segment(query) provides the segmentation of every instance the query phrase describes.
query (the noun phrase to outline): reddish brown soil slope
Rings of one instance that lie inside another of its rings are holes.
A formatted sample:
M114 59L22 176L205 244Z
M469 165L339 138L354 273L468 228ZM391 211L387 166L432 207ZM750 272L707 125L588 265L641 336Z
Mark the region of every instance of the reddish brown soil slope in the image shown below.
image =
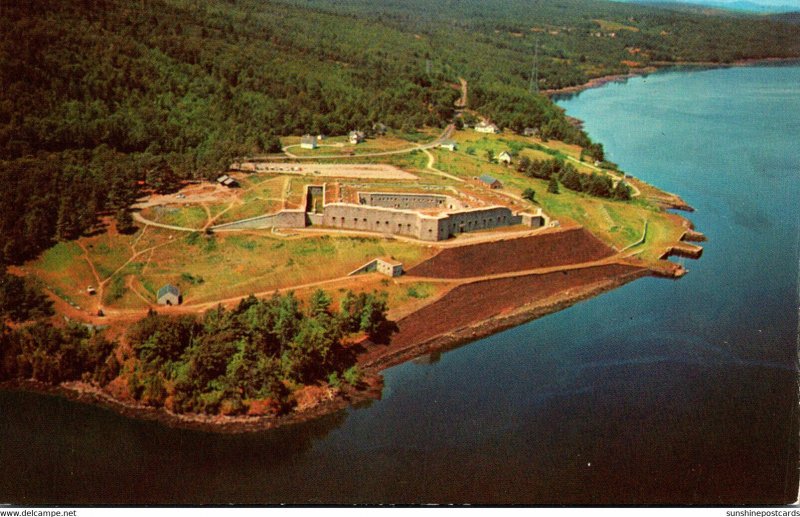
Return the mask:
M595 261L612 255L615 252L586 230L582 228L507 240L444 249L434 257L410 269L407 274L417 276L447 278L464 278L555 266Z
M628 275L641 272L641 267L615 264L561 272L500 279L477 282L457 287L441 299L398 321L399 330L392 338L390 348L400 348L417 343L421 343L437 336L517 309L527 304L543 301L560 293L567 294L572 291L600 282L617 280ZM372 353L380 354L380 345Z

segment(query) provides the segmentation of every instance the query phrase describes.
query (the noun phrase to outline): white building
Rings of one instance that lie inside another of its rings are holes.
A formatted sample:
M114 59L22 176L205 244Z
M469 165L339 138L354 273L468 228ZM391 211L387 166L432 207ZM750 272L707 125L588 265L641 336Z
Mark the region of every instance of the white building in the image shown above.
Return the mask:
M485 122L487 121L482 121L476 125L474 129L478 132L483 133L488 133L495 134L499 133L499 129L496 124Z
M350 144L357 144L363 142L365 138L365 136L363 132L354 130L355 131L350 131L349 135L348 136Z
M318 137L308 134L301 136L301 142L300 147L304 149L316 149L318 145Z
M498 156L498 162L503 164L508 165L512 163L512 156L506 151L502 151Z
M439 145L440 148L449 150L450 151L455 151L457 147L457 143L455 141L451 140L443 140Z

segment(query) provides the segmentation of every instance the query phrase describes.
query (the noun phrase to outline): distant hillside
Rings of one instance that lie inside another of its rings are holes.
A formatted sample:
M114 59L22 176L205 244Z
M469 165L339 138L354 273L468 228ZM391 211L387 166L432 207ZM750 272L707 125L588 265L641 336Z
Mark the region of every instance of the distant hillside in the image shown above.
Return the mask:
M794 24L800 24L800 10L795 12L790 12L778 14L770 15L770 19L774 21L785 23Z
M386 0L376 4L373 0L136 0L41 0L34 2L6 2L0 22L0 82L0 176L8 195L0 197L0 261L19 261L50 245L53 238L68 239L92 228L98 212L123 214L141 187L166 189L177 179L213 175L238 156L279 149L278 136L308 132L338 134L377 122L408 131L424 125L444 127L452 118L458 77L468 79L470 106L512 130L532 125L551 137L585 145L589 140L549 100L528 91L533 59L537 46L539 88L556 88L584 83L590 77L619 73L655 62L694 61L730 62L741 58L800 56L800 27L767 19L737 19L595 0Z

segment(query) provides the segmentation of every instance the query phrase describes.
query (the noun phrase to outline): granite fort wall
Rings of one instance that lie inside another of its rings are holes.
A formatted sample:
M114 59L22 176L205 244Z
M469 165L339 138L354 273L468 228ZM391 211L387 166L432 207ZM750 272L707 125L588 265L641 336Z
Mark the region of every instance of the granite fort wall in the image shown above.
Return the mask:
M358 192L359 203L363 205L375 206L387 208L406 209L430 209L434 208L445 209L456 209L461 208L461 203L449 196L432 194L406 193L378 192Z
M475 209L434 216L398 209L339 203L325 205L323 224L330 227L370 231L409 236L423 240L433 241L442 240L459 233L519 224L522 218L513 215L510 209L503 207L494 207Z
M416 238L420 238L420 214L415 212L363 205L359 205L343 203L331 203L324 207L323 225L331 227L378 232L410 236Z
M438 220L436 229L438 240L446 239L455 234L507 226L521 223L521 216L514 216L509 208L501 207L488 207L490 208L475 209L449 213L446 218Z

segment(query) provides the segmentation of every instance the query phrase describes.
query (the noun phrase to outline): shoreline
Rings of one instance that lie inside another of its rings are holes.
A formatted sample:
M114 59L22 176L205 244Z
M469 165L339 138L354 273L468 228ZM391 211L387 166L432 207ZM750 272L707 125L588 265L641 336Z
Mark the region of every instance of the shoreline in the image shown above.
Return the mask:
M236 416L173 413L165 408L145 405L135 401L117 398L106 389L80 381L72 381L53 385L30 379L18 379L0 382L0 389L23 391L62 397L72 401L102 407L124 417L157 422L168 427L221 434L236 434L265 431L289 425L307 422L382 398L384 378L381 374L384 370L429 354L446 352L472 342L557 312L641 278L649 276L673 279L679 279L686 272L682 268L656 265L628 264L636 268L631 271L577 285L534 302L527 302L504 312L466 322L411 343L393 348L391 343L381 352L363 362L356 363L363 372L362 380L357 387L347 386L340 388L312 385L325 390L324 396L282 415ZM657 67L647 67L628 74L619 74L595 78L584 84L544 93L548 95L576 92L644 74L658 71ZM694 211L679 196L661 191L665 196L659 200L664 209ZM798 61L800 58L781 59L773 58L768 61ZM743 62L737 66L754 65L756 61ZM707 66L700 63L691 63L696 66ZM667 66L681 66L679 62Z
M760 64L800 62L800 56L781 58L774 57L768 58L757 58L737 60L729 63L707 62L670 62L656 61L647 66L639 68L631 68L628 73L620 74L611 74L592 78L583 84L555 89L542 90L541 94L550 97L560 95L576 94L589 89L601 87L607 84L615 82L623 82L629 79L648 75L653 73L671 68L684 67L693 67L710 69L755 66Z
M468 343L565 309L580 302L612 290L640 278L651 276L671 276L659 271L644 266L634 271L617 277L595 282L558 294L537 302L523 305L508 313L495 316L453 329L447 332L384 354L363 365L364 379L359 388L348 388L334 393L330 398L305 409L277 416L228 416L174 413L164 409L117 399L103 389L77 381L53 385L31 380L16 380L0 382L0 389L26 391L43 394L60 396L76 402L98 406L112 411L124 417L152 421L174 428L226 434L236 434L269 430L288 425L306 422L374 400L378 400L382 397L383 383L382 371L389 368L430 353L444 352Z

